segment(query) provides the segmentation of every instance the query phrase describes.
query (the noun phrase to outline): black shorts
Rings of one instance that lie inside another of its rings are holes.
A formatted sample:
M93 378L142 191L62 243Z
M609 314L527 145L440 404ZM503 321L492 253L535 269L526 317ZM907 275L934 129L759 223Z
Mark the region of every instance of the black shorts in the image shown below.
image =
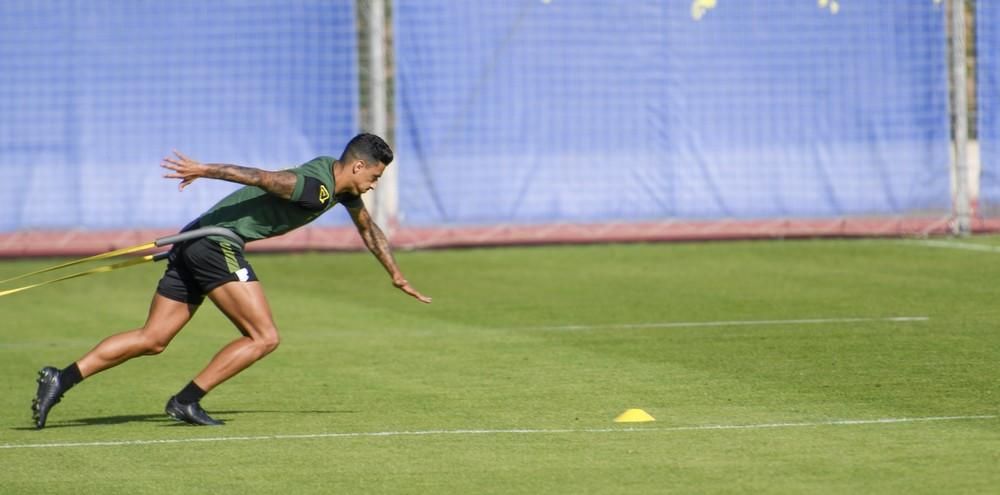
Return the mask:
M163 276L158 283L157 292L167 298L193 305L200 305L208 292L225 283L236 281L246 282L258 280L251 265L244 259L242 247L230 241L204 237L173 245L168 257L168 265Z

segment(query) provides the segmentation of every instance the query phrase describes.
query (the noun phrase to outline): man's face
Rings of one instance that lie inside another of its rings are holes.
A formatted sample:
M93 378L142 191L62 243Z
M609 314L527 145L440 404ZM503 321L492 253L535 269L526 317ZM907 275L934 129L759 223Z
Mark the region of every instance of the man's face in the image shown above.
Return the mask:
M358 161L354 168L354 181L357 195L364 194L370 190L375 189L377 182L385 171L386 165L380 162L368 167L364 161Z

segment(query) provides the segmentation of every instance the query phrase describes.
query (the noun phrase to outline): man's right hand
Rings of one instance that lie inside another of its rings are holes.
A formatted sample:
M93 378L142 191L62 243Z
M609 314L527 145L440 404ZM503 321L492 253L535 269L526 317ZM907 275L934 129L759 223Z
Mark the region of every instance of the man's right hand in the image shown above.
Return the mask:
M169 157L164 158L160 165L165 168L175 172L164 175L165 178L172 178L181 179L179 186L179 190L183 190L188 185L198 178L204 176L207 167L199 162L184 155L178 151L174 150L175 157Z

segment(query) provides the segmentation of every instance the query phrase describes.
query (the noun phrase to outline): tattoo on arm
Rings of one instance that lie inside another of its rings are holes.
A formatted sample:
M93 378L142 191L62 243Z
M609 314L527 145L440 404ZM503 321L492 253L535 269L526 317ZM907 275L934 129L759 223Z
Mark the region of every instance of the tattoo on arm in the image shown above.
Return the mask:
M356 225L366 246L395 280L396 276L402 277L397 266L391 251L388 240L382 231L372 220L366 209L361 208L359 209L350 211Z
M397 267L391 252L388 241L384 234L378 226L373 223L370 230L370 241L369 248L384 266L388 267ZM390 269L390 274L393 272Z
M291 199L298 178L294 173L287 171L272 172L254 168L227 164L212 164L204 176L212 178L258 187L273 195L286 199Z

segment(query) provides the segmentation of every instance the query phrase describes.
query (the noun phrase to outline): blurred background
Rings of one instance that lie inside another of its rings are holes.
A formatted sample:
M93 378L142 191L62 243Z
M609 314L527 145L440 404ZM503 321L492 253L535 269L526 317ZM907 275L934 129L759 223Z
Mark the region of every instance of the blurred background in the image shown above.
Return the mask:
M380 187L366 202L399 247L762 237L959 235L1000 230L995 208L1000 198L997 52L1000 46L1000 5L974 0L525 0L460 2L440 0L248 0L210 1L13 0L0 3L0 255L92 253L179 229L237 185L201 180L180 194L157 164L175 148L198 160L278 169L295 166L319 155L338 156L347 140L362 130L384 135L398 157ZM349 249L361 246L344 210L337 208L299 232L259 243L258 250Z

